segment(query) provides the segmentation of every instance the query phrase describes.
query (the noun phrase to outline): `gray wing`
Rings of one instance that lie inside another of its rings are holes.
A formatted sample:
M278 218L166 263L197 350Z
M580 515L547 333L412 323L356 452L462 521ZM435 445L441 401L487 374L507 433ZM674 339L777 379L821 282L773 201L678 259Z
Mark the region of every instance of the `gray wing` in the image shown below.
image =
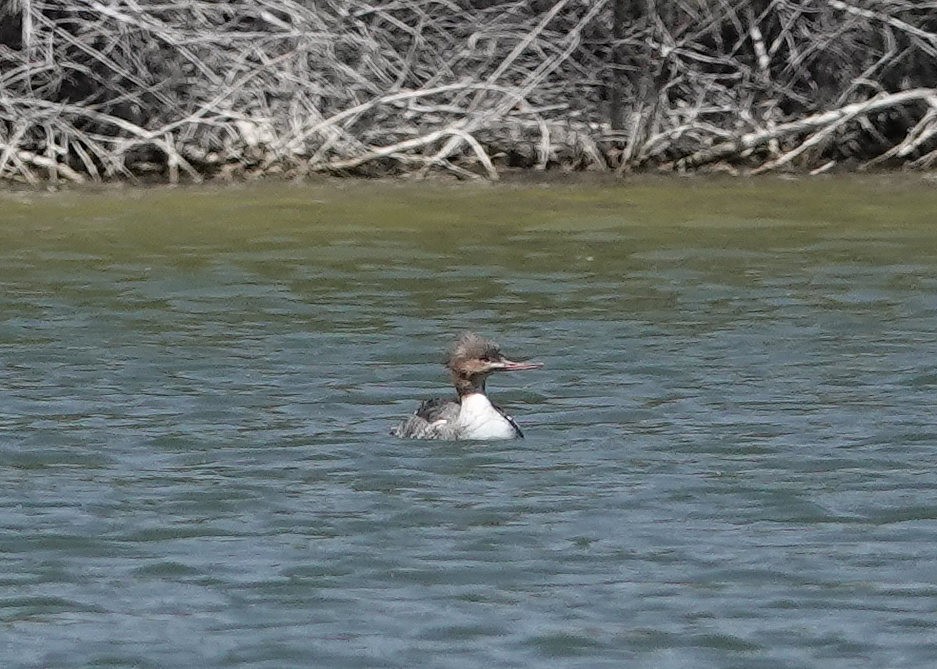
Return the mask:
M453 427L461 409L459 403L451 399L435 398L423 402L415 413L391 430L391 434L397 437L419 439L452 438Z
M460 410L460 403L454 400L443 398L435 398L422 402L414 415L432 423L441 420L453 420L458 417Z

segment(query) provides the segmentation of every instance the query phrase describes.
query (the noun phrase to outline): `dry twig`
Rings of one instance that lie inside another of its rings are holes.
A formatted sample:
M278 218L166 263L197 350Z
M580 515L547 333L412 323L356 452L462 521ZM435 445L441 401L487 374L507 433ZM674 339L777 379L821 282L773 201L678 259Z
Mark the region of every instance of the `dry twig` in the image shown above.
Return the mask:
M0 9L0 179L81 181L144 176L155 171L166 180L196 180L213 175L303 174L313 171L372 174L440 170L466 178L497 178L504 167L616 167L621 171L652 167L698 168L716 165L759 171L791 167L823 171L851 156L870 166L892 161L925 168L937 160L937 127L933 92L937 85L937 26L931 4L900 0L872 4L849 0L773 0L769 2L632 3L625 0L555 0L545 3L491 0L174 0L154 4L137 0L8 0ZM625 123L612 130L612 111Z

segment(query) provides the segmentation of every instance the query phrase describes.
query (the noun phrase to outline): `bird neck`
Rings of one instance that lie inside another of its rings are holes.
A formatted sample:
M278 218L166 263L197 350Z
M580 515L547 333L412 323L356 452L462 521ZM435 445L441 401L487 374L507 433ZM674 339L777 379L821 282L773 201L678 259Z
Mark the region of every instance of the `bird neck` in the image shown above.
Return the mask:
M459 397L462 398L469 395L479 393L484 395L486 393L485 388L485 383L487 375L465 375L457 372L453 372L453 383Z

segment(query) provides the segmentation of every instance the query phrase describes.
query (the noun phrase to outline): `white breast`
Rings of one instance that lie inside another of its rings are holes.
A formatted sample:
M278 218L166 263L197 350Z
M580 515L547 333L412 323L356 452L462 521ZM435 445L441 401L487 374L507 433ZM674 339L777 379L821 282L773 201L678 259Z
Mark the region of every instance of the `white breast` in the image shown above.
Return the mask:
M497 410L493 406L486 396L480 393L474 393L461 398L461 408L458 418L458 430L460 438L465 439L493 440L498 439L512 439L518 436L515 426Z

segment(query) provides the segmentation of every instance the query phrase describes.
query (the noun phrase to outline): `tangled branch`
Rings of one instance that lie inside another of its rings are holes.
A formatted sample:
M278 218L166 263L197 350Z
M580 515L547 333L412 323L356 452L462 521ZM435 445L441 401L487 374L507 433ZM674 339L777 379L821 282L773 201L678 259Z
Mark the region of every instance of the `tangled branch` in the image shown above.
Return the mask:
M638 0L291 0L8 0L0 3L0 179L28 182L155 178L171 180L321 173L376 175L440 170L465 178L497 178L504 168L643 169L821 170L837 165L930 167L937 158L937 14L914 0L722 0L649 4Z

